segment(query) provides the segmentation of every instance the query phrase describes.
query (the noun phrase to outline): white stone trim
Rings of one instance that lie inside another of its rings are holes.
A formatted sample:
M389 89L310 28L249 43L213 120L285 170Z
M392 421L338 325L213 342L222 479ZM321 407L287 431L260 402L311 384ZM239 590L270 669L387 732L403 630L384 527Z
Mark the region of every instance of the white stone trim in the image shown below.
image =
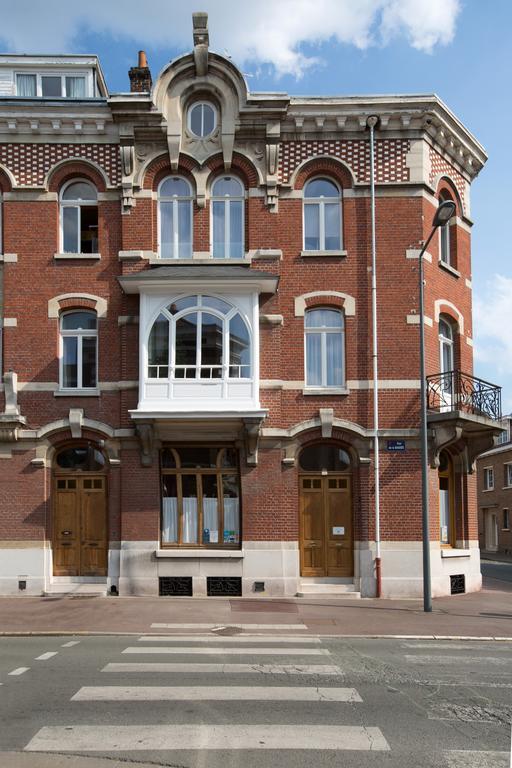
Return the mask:
M405 256L406 254L406 259L418 259L422 249L406 249ZM432 255L427 251L425 251L422 258L425 261L432 263Z
M314 291L295 297L294 303L294 313L296 317L303 317L306 309L306 300L310 298L320 298L327 296L334 296L344 300L344 304L343 309L345 316L355 316L356 312L356 304L354 296L338 291Z
M466 338L466 342L468 346L472 347L474 346L473 339L471 337L467 336Z
M3 327L5 328L10 327L15 328L13 327L17 327L17 318L8 317L4 317L2 323Z
M16 263L18 262L18 258L17 254L9 253L5 253L7 254L0 255L0 263Z
M459 328L459 333L462 334L464 333L464 318L462 314L459 310L453 303L446 299L438 299L434 301L435 315L435 322L438 323L441 313L442 315L441 307L444 306L448 307L457 315Z
M305 381L270 379L270 380L260 380L260 388L268 390L282 389L283 390L306 390ZM416 379L407 380L381 379L378 381L379 390L415 390L420 388L420 381ZM343 389L343 394L348 394L349 390L373 390L373 380L346 380L347 389ZM325 390L321 390L325 394L330 394Z
M243 550L211 549L197 549L173 548L157 548L154 553L156 558L171 559L184 559L197 558L206 559L210 558L235 559L239 560L244 558L245 554Z
M466 287L470 290L472 290L472 283L471 279L466 278L465 283Z
M55 253L53 258L56 260L101 260L101 254L97 253Z
M57 319L60 313L60 301L71 299L82 299L91 300L96 302L95 310L98 318L102 318L106 316L107 312L107 300L92 294L86 293L66 293L54 297L48 301L48 318Z
M439 267L453 275L458 278L462 277L460 271L455 268L441 259L439 259L438 262Z
M406 317L407 324L412 325L420 325L420 314L408 314ZM429 327L433 327L433 322L432 318L428 317L429 316L424 315L424 325Z

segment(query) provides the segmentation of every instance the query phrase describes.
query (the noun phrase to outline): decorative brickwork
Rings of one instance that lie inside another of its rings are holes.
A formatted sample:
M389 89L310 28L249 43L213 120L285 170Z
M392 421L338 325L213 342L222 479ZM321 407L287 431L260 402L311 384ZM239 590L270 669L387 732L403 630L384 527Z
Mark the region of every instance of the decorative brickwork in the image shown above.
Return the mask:
M82 158L90 160L102 168L107 175L112 186L118 185L121 180L121 170L119 156L119 147L115 144L56 144L0 143L0 163L4 164L15 177L17 186L38 187L42 186L47 175L53 166L60 161L73 158Z
M431 164L430 179L430 183L434 184L435 180L444 174L454 183L463 205L465 207L466 203L465 198L465 194L466 182L460 173L435 150L431 146L429 150Z

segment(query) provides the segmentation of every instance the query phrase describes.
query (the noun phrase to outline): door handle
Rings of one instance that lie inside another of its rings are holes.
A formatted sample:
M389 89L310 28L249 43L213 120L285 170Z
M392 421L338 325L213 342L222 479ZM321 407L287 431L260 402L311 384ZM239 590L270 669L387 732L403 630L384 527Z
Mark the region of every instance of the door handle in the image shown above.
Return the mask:
M63 530L62 532L61 530L61 535L66 536L68 536L72 534L72 531L68 530Z

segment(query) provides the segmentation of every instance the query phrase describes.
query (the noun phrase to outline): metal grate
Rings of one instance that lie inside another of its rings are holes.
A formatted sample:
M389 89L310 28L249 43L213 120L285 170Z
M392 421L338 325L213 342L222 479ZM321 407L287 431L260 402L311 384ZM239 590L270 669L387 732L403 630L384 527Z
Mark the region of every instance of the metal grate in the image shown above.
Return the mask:
M159 596L192 596L193 592L192 587L192 577L159 577Z
M242 595L242 588L241 577L207 577L207 596L223 596L227 597L240 596Z
M465 594L465 574L460 574L458 575L451 575L450 577L451 595L458 594Z

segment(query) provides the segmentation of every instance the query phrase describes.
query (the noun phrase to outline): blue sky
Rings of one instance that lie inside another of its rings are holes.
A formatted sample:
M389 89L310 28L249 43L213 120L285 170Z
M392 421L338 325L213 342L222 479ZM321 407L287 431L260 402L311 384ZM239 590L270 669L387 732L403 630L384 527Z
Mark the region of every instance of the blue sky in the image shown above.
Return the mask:
M484 3L473 0L279 0L264 0L250 5L233 0L146 0L142 16L140 0L90 0L85 4L74 4L60 0L19 0L14 4L1 0L0 50L12 52L87 52L99 55L110 91L128 91L128 68L136 63L138 48L145 48L154 77L169 60L192 47L191 14L196 9L209 11L210 48L231 56L247 75L251 90L283 90L293 94L437 93L485 147L490 159L472 187L474 324L476 374L504 387L504 409L512 412L512 251L505 233L511 166L507 143L512 119L512 61L510 35L512 12L511 0L494 0Z

